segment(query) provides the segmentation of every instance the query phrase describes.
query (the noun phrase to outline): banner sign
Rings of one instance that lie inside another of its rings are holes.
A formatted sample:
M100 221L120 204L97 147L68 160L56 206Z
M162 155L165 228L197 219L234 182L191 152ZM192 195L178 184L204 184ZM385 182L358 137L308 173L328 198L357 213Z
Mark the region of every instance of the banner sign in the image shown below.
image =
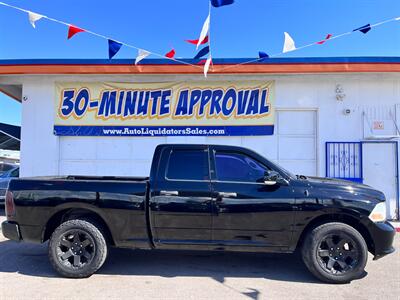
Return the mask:
M274 81L233 82L222 81L220 82L185 82L163 83L114 83L86 82L56 83L56 106L54 133L61 136L235 136L272 135L274 127Z

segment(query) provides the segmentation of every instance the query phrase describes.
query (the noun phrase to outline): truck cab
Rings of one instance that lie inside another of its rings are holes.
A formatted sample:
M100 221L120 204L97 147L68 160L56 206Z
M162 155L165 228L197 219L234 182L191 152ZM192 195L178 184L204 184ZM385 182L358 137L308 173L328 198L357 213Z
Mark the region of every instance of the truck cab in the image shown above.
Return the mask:
M154 231L154 243L161 248L173 248L179 245L185 245L185 248L218 250L216 249L236 250L265 251L265 249L284 251L289 250L293 231L295 206L295 195L297 188L293 186L293 179L290 174L252 151L234 146L202 145L161 145L156 150L155 155L159 160L154 161L152 167L150 197L151 218Z

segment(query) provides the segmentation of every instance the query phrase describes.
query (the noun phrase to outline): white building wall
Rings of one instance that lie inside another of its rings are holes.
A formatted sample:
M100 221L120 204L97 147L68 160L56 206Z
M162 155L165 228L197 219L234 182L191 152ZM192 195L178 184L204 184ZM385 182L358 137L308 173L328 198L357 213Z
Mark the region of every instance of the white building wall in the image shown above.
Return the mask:
M61 76L29 76L23 78L23 95L28 99L22 105L21 176L30 176L79 174L98 175L148 175L152 156L155 146L161 143L208 143L242 145L253 149L273 160L278 160L278 143L277 136L242 137L56 137L53 133L55 93L54 82L59 81L99 81L146 82L205 80L198 76L139 76L135 75L115 76ZM358 141L363 139L363 121L362 112L365 108L378 109L384 106L393 108L400 103L400 74L337 74L339 75L236 76L213 76L211 80L276 80L276 107L278 111L282 109L297 110L307 109L316 111L316 131L317 139L316 152L317 164L315 174L325 176L325 141ZM335 91L337 83L341 85L346 96L343 101L337 101ZM350 109L351 113L347 115L343 114L344 109Z

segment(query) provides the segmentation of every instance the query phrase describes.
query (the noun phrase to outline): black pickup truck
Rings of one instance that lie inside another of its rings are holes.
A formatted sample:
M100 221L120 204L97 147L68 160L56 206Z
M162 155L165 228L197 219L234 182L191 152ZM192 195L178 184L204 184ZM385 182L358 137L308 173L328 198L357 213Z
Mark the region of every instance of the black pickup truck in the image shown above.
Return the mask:
M2 223L3 236L13 240L40 243L49 240L48 251L50 262L61 275L76 278L90 276L104 264L109 246L143 249L177 249L267 252L290 253L299 250L308 269L321 280L333 283L343 283L362 277L367 260L368 250L377 259L394 251L392 246L395 230L385 219L385 197L382 193L367 186L339 180L294 175L247 148L216 145L170 145L161 145L156 148L152 164L150 177L93 177L79 176L15 179L10 182L6 197L6 207L7 221Z

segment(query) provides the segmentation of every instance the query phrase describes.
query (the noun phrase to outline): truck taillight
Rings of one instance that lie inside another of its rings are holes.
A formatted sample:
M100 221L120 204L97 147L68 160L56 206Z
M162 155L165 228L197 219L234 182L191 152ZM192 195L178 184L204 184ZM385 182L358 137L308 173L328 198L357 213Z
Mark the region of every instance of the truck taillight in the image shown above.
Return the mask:
M15 216L15 206L14 201L13 194L11 191L7 191L6 193L5 206L6 215L7 217L11 217Z

